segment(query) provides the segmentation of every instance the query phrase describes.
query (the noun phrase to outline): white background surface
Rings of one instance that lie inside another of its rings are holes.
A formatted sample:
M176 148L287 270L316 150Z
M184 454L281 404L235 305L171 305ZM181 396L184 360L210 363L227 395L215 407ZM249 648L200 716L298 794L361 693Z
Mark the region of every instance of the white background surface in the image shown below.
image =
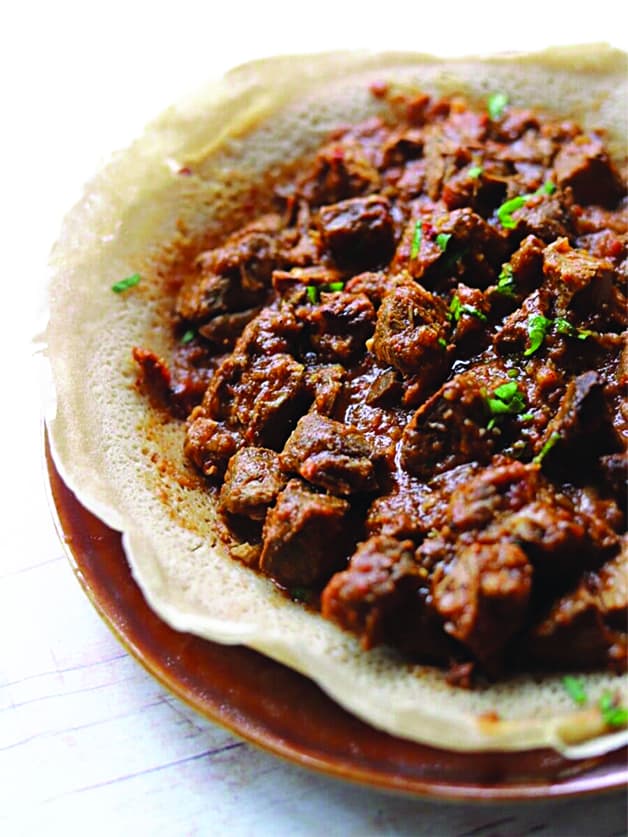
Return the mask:
M116 149L126 146L163 107L236 63L269 54L352 47L413 49L448 54L536 48L553 44L603 40L625 47L625 28L617 17L623 3L598 1L592 7L570 3L394 3L364 3L258 3L130 2L82 3L60 0L54 3L4 3L0 12L0 268L4 298L1 306L2 373L1 460L5 491L2 507L2 558L0 562L0 833L8 835L348 834L617 835L625 833L625 806L622 797L525 806L463 807L394 798L314 775L270 757L199 718L168 695L129 658L98 619L73 578L49 518L41 468L39 393L30 340L40 322L47 256L63 214L79 196L82 184Z

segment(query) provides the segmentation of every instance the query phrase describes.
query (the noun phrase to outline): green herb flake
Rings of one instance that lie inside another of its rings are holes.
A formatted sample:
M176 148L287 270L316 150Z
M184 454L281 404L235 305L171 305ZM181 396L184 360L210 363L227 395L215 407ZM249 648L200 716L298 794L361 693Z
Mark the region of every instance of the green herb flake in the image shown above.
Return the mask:
M415 224L411 247L410 256L411 259L415 259L420 251L422 239L422 219L418 219Z
M534 417L533 413L529 412L524 413L519 416L520 421L525 422L532 420Z
M530 196L528 195L521 195L510 199L498 207L497 212L498 219L505 229L515 229L517 225L517 221L512 217L512 213L522 208L526 203Z
M335 281L337 282L332 282L326 285L326 290L334 293L339 292L343 290L345 285L344 281Z
M463 304L457 295L453 295L449 308L448 319L455 324L457 324L463 314L474 316L482 322L487 322L487 316L481 311L475 307L468 304Z
M517 378L519 374L519 370L515 368L510 368L512 369L508 369L507 374L509 378Z
M537 190L535 194L540 195L544 194L551 195L556 191L557 187L553 182L548 180L544 182L542 186Z
M141 281L141 277L139 273L136 273L121 280L120 280L111 286L111 290L116 293L121 293L130 288L134 287Z
M196 335L196 331L192 329L188 329L182 336L180 340L181 344L186 344L192 341Z
M498 278L498 282L496 287L498 292L506 296L513 296L516 290L516 285L513 273L513 269L511 264L507 263L502 265L502 268Z
M508 96L502 92L495 92L489 96L487 103L488 114L493 121L498 120L502 115L509 101Z
M542 315L535 315L528 318L527 324L527 328L529 339L529 346L523 353L526 358L535 353L542 345L552 321Z
M318 288L314 285L309 285L306 287L306 291L308 299L312 304L316 304L318 301Z
M526 405L525 399L523 394L520 390L516 381L511 380L497 387L493 392L492 396L486 398L487 407L491 416L487 428L492 429L501 417L509 415L518 415L525 409Z
M557 432L553 432L544 444L538 454L533 458L532 462L535 464L541 464L547 455L560 439L560 434Z
M582 680L567 674L562 680L562 683L565 690L576 705L584 705L588 699L584 685Z
M628 724L628 709L615 701L613 695L607 691L602 694L598 705L605 724L612 727L621 727Z
M438 338L438 344L443 348L447 348L447 342L444 338L440 337L442 338Z
M480 166L472 166L467 173L468 177L472 179L478 179L483 172L483 168Z
M576 338L583 341L594 334L594 332L588 329L582 329L574 327L567 319L560 317L554 320L554 327L557 333L562 335Z
M451 233L439 233L436 237L436 242L440 249L444 252L446 251L448 243L451 238Z

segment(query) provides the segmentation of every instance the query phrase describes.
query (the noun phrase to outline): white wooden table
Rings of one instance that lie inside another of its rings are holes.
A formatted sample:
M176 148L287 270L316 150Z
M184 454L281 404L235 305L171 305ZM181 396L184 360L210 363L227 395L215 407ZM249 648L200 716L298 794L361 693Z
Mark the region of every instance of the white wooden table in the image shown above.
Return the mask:
M60 1L53 5L27 2L0 12L0 50L3 118L2 143L1 264L4 300L0 333L2 342L2 558L0 562L0 835L17 835L318 835L414 834L421 835L624 835L627 826L623 794L581 800L488 806L455 805L387 795L315 774L267 755L202 718L168 694L127 655L97 616L74 578L52 524L46 496L41 447L38 380L29 340L37 327L47 256L63 211L77 198L81 184L114 148L125 145L160 108L202 80L248 56L297 49L365 45L460 50L461 45L443 39L443 19L432 19L434 36L418 39L429 11L412 18L421 4L406 4L397 20L416 20L414 42L407 28L358 16L328 28L330 2L316 5L305 28L286 40L284 27L268 23L283 3L208 12L212 4L111 2L103 5ZM613 39L613 27L603 13L614 5L599 1L582 37L563 23L553 40ZM462 34L478 21L478 3L457 7ZM478 28L477 50L496 48ZM537 32L537 38L508 46L539 45ZM543 24L543 39L551 38L552 26Z

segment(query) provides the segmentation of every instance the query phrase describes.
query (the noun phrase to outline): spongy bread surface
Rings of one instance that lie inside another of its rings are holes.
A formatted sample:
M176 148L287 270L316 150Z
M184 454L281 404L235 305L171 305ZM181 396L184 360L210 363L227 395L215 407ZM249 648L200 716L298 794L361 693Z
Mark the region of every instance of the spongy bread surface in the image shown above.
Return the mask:
M480 102L493 90L505 91L513 103L576 119L589 128L604 127L615 158L625 158L627 56L607 48L595 46L548 51L540 54L449 61L407 54L331 54L277 58L245 65L162 115L131 148L118 154L87 187L83 198L67 217L51 259L47 350L53 386L47 420L53 453L62 476L86 506L121 533L131 569L152 608L172 626L223 643L244 643L312 677L337 701L367 721L394 734L449 749L523 749L549 745L573 757L601 753L628 741L626 732L607 733L594 704L604 689L628 691L626 681L605 673L585 676L592 708L575 709L558 676L521 677L478 691L453 689L434 668L409 664L387 648L363 652L355 638L276 592L272 584L230 557L218 536L214 501L183 456L184 424L153 411L136 388L131 347L141 345L167 357L172 337L160 324L172 300L163 297L163 276L181 246L199 246L233 224L252 189L279 177L286 163L311 153L333 128L374 114L384 105L369 93L369 83L379 81L436 94L461 94ZM142 282L126 294L112 294L111 284L137 271Z

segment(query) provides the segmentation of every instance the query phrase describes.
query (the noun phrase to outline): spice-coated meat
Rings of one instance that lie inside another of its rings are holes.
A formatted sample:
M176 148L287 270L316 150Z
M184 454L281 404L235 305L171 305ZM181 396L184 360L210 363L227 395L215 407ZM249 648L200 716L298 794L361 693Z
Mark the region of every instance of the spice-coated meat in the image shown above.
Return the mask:
M492 97L485 107L472 108L460 98L434 98L420 91L410 94L378 84L371 89L379 115L332 131L319 150L256 185L260 199L259 217L227 235L204 253L182 254L164 285L173 289L172 356L135 347L139 391L172 416L188 418L184 453L209 482L228 530L247 541L233 551L284 588L307 587L309 606L317 607L322 591L322 614L359 636L365 649L383 641L419 661L451 667L450 681L469 686L472 676L542 666L623 666L628 623L626 557L620 550L625 527L628 436L627 283L628 202L619 172L598 134ZM241 215L255 217L250 195Z

